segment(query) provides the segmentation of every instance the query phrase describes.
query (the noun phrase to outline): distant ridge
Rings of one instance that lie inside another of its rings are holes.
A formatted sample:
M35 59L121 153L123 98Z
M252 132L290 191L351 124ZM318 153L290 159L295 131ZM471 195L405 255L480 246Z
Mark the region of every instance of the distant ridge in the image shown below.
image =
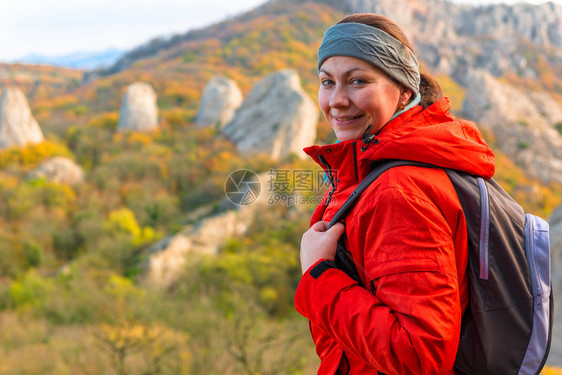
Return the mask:
M111 75L127 69L137 61L155 56L162 51L174 49L184 43L214 38L222 41L229 38L227 30L233 22L244 23L262 16L289 12L308 3L327 5L344 14L360 12L374 12L388 16L396 21L410 33L419 55L424 57L424 62L434 69L445 72L465 84L462 79L466 74L467 66L482 68L493 72L496 77L508 72L522 71L522 75L529 74L520 61L504 61L507 54L512 60L520 54L512 53L526 43L531 43L542 48L562 48L562 6L550 2L534 5L521 2L513 5L500 4L482 5L457 4L447 0L427 0L423 2L415 0L270 0L264 4L244 13L205 27L188 31L168 37L155 38L127 52L110 67L96 72L102 76ZM478 55L479 59L466 59L467 49L474 56Z
M28 55L14 61L14 63L34 64L47 65L77 69L90 70L108 67L112 65L127 52L115 48L111 48L103 51L91 52L77 52L69 54L57 56L46 56L35 54Z

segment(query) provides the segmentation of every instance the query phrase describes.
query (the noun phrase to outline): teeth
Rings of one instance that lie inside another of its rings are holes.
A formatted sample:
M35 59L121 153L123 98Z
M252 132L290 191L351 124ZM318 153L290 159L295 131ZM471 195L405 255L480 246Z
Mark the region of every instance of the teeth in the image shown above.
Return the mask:
M343 122L346 121L360 117L360 114L359 116L349 117L343 118L339 118L338 120Z

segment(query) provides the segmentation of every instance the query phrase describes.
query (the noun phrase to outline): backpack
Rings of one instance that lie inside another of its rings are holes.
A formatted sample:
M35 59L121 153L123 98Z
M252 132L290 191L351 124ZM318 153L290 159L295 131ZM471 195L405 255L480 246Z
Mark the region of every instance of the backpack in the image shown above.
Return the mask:
M524 213L523 209L492 179L486 180L453 169L444 169L455 189L466 217L468 240L469 303L461 320L461 335L454 368L457 373L481 375L492 374L539 374L549 354L553 321L553 297L551 291L549 230L548 223L536 216ZM375 179L390 168L401 166L415 166L431 168L440 168L430 164L402 160L380 161L357 187L330 222L330 227L343 219L356 203L363 192ZM345 249L344 241L340 239L335 259L337 266L362 285L351 254Z

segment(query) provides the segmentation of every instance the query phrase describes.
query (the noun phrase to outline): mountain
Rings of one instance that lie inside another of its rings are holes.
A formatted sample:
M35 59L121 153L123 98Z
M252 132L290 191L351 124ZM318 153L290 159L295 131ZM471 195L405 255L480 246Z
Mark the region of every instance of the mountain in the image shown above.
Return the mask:
M118 59L122 57L125 52L126 51L114 48L111 48L103 51L93 52L77 52L69 54L57 56L46 56L35 54L28 55L16 60L15 63L34 64L49 65L61 67L80 69L87 70L97 69L113 65Z
M523 5L476 7L435 0L315 0L274 0L242 15L170 38L158 38L127 53L109 68L89 71L41 65L0 64L0 91L15 85L24 92L47 141L30 147L0 150L0 328L0 373L65 373L150 372L159 367L165 373L221 374L242 373L282 374L313 373L318 365L305 322L294 310L292 299L301 274L298 260L299 244L315 206L314 199L323 192L322 174L310 179L306 172L319 171L313 162L290 157L277 161L241 152L214 127L199 128L193 123L206 85L217 74L236 82L245 99L262 78L284 69L297 70L303 88L312 99L317 99L316 53L324 31L348 12L377 11L398 20L414 41L422 66L438 78L458 115L473 118L496 153L496 179L529 211L547 218L560 204L562 185L556 182L562 163L560 152L562 85L560 33L560 7ZM305 198L308 204L291 204L289 200L271 201L255 220L236 217L228 223L222 219L232 214L225 202L226 182L237 170L251 170L269 180L259 186L289 198ZM159 129L153 133L118 132L119 108L128 85L138 81L150 83L157 95ZM32 175L47 159L59 156L70 158L84 170L84 181L73 187ZM180 270L177 281L161 292L139 281L147 261ZM332 131L320 117L316 143L331 142ZM562 365L562 340L554 340L550 364ZM212 241L213 256L201 258L192 250L209 245ZM562 252L557 249L553 264L553 281L561 280L557 267ZM189 251L188 263L180 255Z
M272 0L256 9L234 18L206 28L192 31L165 39L157 38L128 52L106 72L114 73L131 66L134 62L183 45L187 42L193 42L215 38L225 42L232 37L230 26L234 23L244 23L275 13L296 11L299 6L314 4L327 6L342 14L361 12L371 12L385 14L399 23L413 39L423 61L431 68L447 73L457 80L463 82L465 71L470 68L481 68L491 71L496 77L509 74L536 79L541 77L536 70L538 64L548 65L555 77L562 77L562 55L554 51L562 47L562 7L551 2L538 5L529 4L473 6L458 4L441 0L346 0L342 1L328 0L307 1L303 0Z

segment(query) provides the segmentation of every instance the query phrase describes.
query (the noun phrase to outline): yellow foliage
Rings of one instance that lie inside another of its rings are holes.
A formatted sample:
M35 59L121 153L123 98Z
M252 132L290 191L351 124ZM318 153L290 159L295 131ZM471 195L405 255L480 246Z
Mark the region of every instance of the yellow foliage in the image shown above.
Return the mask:
M55 290L55 286L51 281L41 277L35 271L31 270L20 280L12 282L10 289L10 296L13 304L18 307L26 309L41 304L46 297Z
M545 366L541 372L541 375L562 375L562 368L553 367Z
M3 169L10 165L16 164L26 169L34 167L44 160L48 158L56 156L73 157L72 153L65 145L48 140L37 144L31 144L24 147L19 147L15 146L0 151L0 168Z
M189 337L187 334L172 330L162 325L154 325L148 326L127 321L119 325L102 324L99 331L95 334L98 341L109 353L114 367L124 373L128 373L126 369L129 363L135 363L135 367L141 366L149 368L158 368L166 374L166 368L175 369L174 373L183 374L188 374L189 363L191 359L191 353L186 349Z
M146 133L136 132L132 132L130 133L129 133L127 138L127 142L133 145L147 145L152 143L153 139L151 135Z
M441 85L444 95L450 99L451 112L460 112L462 109L462 104L464 100L466 90L456 82L451 79L448 75L440 74L435 77Z
M111 231L123 232L132 234L135 238L141 235L141 229L136 220L134 213L130 210L126 208L120 208L122 209L115 210L110 213L108 218L104 224L105 228Z
M138 245L153 241L157 238L157 235L153 228L147 227L141 228L138 223L133 212L125 207L111 212L104 224L105 229L113 233L126 233L132 235L133 244Z
M108 283L105 288L106 292L119 300L123 300L132 297L142 297L146 294L145 290L136 287L130 279L113 274L109 278Z
M136 237L134 242L136 245L140 245L144 243L147 243L152 242L158 238L158 235L153 228L146 226L148 227L143 227L140 236Z
M553 183L548 186L545 186L539 182L528 178L523 170L515 165L511 160L501 152L495 151L496 157L496 172L494 177L507 192L527 211L545 218L549 217L552 212L561 202L562 190L562 186Z
M166 121L170 124L174 126L181 125L185 123L188 116L190 112L186 111L182 109L176 109L162 113Z

